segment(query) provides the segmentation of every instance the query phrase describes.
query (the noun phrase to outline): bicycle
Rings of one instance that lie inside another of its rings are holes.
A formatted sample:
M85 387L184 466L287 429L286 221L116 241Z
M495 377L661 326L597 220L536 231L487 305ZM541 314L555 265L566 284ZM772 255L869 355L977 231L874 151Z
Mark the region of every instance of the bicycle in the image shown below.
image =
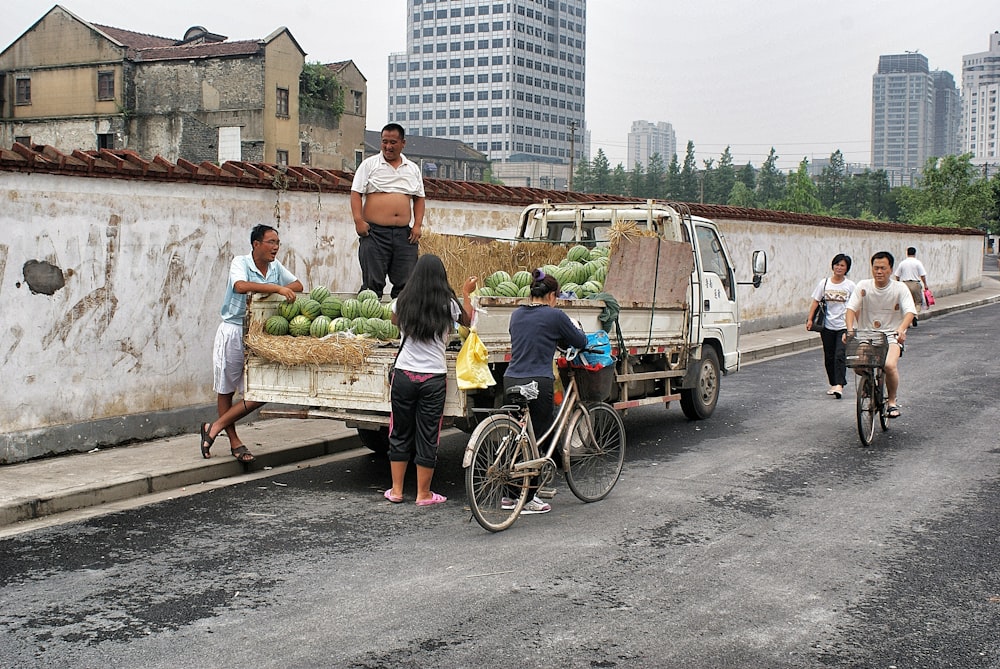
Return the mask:
M885 379L884 366L888 350L888 341L885 333L877 331L857 331L848 335L845 352L848 367L853 368L857 376L856 389L856 407L858 432L863 446L870 446L874 436L876 415L883 431L889 430L889 414L888 395Z
M463 457L467 495L473 515L484 529L495 533L509 528L519 516L534 485L529 482L538 477L537 487L543 487L554 478L556 467L554 457L557 446L561 446L561 459L569 488L582 502L595 502L607 496L617 482L623 467L626 439L622 419L614 408L602 401L609 395L615 372L614 364L595 372L571 367L560 367L560 375L568 379L562 404L552 425L540 438L536 438L528 409L528 400L538 397L537 383L513 386L507 390L506 404L498 409L486 409L491 414L479 424L471 436ZM539 443L549 443L544 455L539 452Z

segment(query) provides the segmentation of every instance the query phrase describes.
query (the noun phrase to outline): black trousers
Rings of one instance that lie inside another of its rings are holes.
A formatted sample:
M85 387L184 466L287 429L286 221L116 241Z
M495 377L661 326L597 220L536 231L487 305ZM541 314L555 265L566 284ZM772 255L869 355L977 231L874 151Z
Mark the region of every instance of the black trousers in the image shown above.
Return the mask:
M385 226L369 223L369 235L359 238L359 261L362 272L362 289L371 289L381 296L384 290L387 276L392 285L391 297L396 298L404 287L417 260L419 248L418 244L411 244L409 241L410 227Z
M553 424L555 416L554 393L554 380L546 377L514 378L505 376L503 380L505 394L507 388L517 385L522 385L534 381L538 382L539 395L535 400L531 400L528 405L532 426L536 439L540 438ZM539 477L532 477L529 482L528 502L534 497L540 485ZM562 468L561 454L557 452L554 456L557 468ZM507 494L511 497L517 497L520 493L520 489L510 489ZM547 448L548 444L539 443L539 450L544 454Z
M418 465L434 469L437 461L437 452L446 397L446 374L427 374L395 369L391 383L391 408L388 458L392 461L406 461L415 450L414 462Z
M830 385L846 386L846 358L845 345L843 341L843 335L847 330L831 330L824 328L820 332L823 347L825 367Z

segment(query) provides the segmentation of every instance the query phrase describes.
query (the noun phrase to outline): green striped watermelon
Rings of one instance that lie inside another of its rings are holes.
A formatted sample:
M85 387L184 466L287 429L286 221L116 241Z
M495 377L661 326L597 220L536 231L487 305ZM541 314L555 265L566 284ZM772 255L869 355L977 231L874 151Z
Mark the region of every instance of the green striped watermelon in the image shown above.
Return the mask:
M341 315L347 319L352 320L360 315L360 301L354 298L348 298L342 302L341 311Z
M338 317L341 313L342 303L342 299L332 296L328 296L325 300L321 301L321 314L331 319Z
M367 318L376 318L381 319L383 312L382 305L378 299L370 298L360 301L360 316Z
M277 308L277 314L281 316L290 322L295 317L299 315L300 311L300 302L287 302L287 301L279 304Z
M300 305L300 313L311 321L321 314L321 304L315 300L308 298Z
M274 315L267 319L264 325L264 330L267 334L279 336L288 334L289 328L289 321L280 315Z
M310 298L320 303L322 303L326 298L330 296L330 290L324 286L315 286L310 292Z
M331 322L331 319L324 315L320 315L313 320L310 327L310 336L317 338L322 338L328 334Z
M293 336L308 336L310 332L311 320L303 315L297 315L289 323L289 333Z

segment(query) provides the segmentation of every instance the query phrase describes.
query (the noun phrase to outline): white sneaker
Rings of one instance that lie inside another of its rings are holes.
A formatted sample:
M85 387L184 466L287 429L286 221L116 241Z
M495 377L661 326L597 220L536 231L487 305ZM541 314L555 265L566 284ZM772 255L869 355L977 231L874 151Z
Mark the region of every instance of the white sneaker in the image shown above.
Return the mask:
M525 504L520 513L522 515L531 515L548 513L551 509L551 505L542 501L536 496ZM501 501L501 508L504 510L513 510L516 506L516 500L504 496Z
M551 505L542 501L541 499L535 496L531 501L527 502L520 513L522 515L526 515L543 514L551 511Z

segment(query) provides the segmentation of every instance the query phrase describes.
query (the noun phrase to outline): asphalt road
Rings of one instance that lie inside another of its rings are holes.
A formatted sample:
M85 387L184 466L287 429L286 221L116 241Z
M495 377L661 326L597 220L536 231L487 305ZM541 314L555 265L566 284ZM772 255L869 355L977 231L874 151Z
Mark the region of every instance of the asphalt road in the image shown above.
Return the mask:
M902 416L866 450L860 447L855 427L853 388L839 401L829 398L818 350L761 362L723 380L721 405L709 421L688 422L677 407L645 408L626 417L629 445L624 476L607 500L585 506L562 483L551 514L522 518L509 530L493 536L469 520L460 465L464 436L445 438L434 488L451 499L442 506L389 505L379 494L390 482L386 462L358 450L329 464L0 540L0 666L7 667L484 667L791 667L1000 667L1000 456L994 333L1000 329L1000 304L927 320L911 337L903 362Z

